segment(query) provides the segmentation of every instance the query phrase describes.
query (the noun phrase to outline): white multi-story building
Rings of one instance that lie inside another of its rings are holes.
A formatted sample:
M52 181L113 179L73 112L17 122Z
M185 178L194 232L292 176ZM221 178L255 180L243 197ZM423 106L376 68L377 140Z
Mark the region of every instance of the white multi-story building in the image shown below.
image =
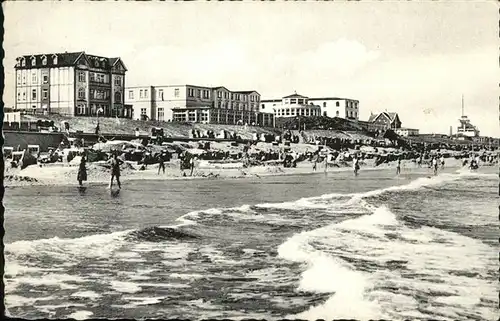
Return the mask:
M105 117L131 117L130 112L123 103L123 92L125 84L125 74L127 70L120 58L108 58L91 55L81 52L69 53L42 54L19 56L15 67L16 73L16 99L15 110L37 112L57 113L72 116L93 116L99 114Z
M225 87L208 87L189 85L170 85L166 86L126 87L126 103L133 106L133 119L147 119L163 121L190 122L225 124L254 124L264 126L272 126L273 116L259 112L260 94L255 91L231 91Z
M359 101L351 99L331 97L321 98L311 98L304 96L295 94L278 99L262 100L260 106L260 112L273 112L276 117L292 117L300 115L295 112L295 110L299 109L298 113L304 112L304 116L320 116L337 117L354 120L359 120ZM317 108L309 107L308 106L312 106L319 107L320 112L317 114ZM287 114L287 109L289 110L289 114ZM304 107L304 104L309 105ZM290 105L295 104L294 107Z

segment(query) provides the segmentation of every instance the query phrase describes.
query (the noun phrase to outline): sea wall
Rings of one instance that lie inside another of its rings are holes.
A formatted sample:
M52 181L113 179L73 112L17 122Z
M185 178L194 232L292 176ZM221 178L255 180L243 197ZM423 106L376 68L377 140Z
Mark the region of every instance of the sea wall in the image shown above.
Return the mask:
M40 145L40 152L47 152L49 147L57 148L63 139L63 133L47 133L33 132L15 131L3 130L4 140L4 146L13 147L15 151L17 147L20 146L21 150L26 149L28 145Z

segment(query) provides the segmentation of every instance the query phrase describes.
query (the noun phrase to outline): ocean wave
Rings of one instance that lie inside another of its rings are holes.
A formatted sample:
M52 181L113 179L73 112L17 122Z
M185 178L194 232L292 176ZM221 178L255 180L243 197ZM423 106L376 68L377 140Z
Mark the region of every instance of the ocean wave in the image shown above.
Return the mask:
M494 301L498 289L494 281L488 279L490 266L494 265L494 250L481 242L458 234L430 227L421 227L413 230L397 220L396 215L385 206L375 207L368 205L374 213L294 235L278 247L279 257L286 260L304 263L305 267L298 285L298 290L322 293L332 293L331 297L322 304L314 306L294 317L310 319L341 318L371 319L376 318L402 319L407 318L431 318L435 312L441 310L440 316L450 319L458 318L465 313L470 317L490 320L494 314L494 309L480 306L479 299L484 298ZM425 298L426 309L422 309L422 303L419 298ZM443 313L443 302L447 303Z

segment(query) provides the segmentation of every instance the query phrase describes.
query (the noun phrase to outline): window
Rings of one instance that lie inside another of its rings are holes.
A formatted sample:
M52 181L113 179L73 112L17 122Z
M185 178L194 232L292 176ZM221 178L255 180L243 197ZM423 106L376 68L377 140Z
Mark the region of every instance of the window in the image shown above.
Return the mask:
M287 116L290 115L290 110L288 107L286 110L286 114Z
M32 108L35 109L36 109L36 105L32 105Z
M337 109L336 113L336 117L339 117L339 111Z
M34 85L37 81L37 76L35 72L33 72L32 75L32 82Z
M85 113L85 105L83 104L77 104L77 114L80 115L84 115Z
M323 102L323 107L326 107L327 106L326 102Z
M129 90L129 99L134 99L134 94L133 90Z
M234 100L234 95L235 94L231 93L231 100Z
M221 101L218 101L217 106L219 108L221 108Z
M22 84L26 84L26 77L23 73L22 78Z
M194 97L194 89L190 88L188 90L188 96L190 97Z
M148 98L148 91L146 88L144 91L144 98Z
M21 66L24 67L25 67L26 63L25 64L25 60L23 57L21 60Z
M179 97L180 92L178 88L175 88L174 91L174 97Z
M114 80L115 86L121 86L122 84L122 80L120 76L115 76L115 79Z
M94 65L95 63L95 67L99 67L99 61L97 60L96 59Z
M48 83L48 75L43 75L43 83L46 84Z
M218 98L222 98L222 91L218 91L217 94Z
M203 90L203 99L208 99L209 97L209 91L207 90Z
M79 82L86 82L86 77L85 72L79 72L79 75L78 76Z
M42 99L48 99L48 89L43 89L42 92Z
M146 108L141 108L141 113L140 111L141 115L146 115L147 113L146 112Z
M36 64L36 59L37 58L33 57L31 59L31 66L35 66Z
M340 104L337 100L336 105L337 108L338 106L339 108Z
M225 92L224 96L227 100L229 97L229 92Z
M57 65L58 61L58 57L56 56L54 56L53 59L53 64L56 65Z
M48 58L44 57L42 59L42 65L45 65L43 66L47 65L47 59Z
M141 98L143 98L143 90L141 89L139 93L140 93L139 96Z
M115 103L120 103L121 105L122 101L122 97L121 92L115 92L114 97L114 99Z
M20 101L21 101L21 93L22 92L18 91L17 96L17 100Z
M262 109L265 109L265 105L263 103L261 106Z
M17 76L17 84L20 85L21 83L21 75L18 71Z
M303 104L304 102L304 100L302 99L298 99L297 102L299 104Z
M197 98L201 98L201 90L199 89L197 89Z
M32 89L32 100L36 100L37 98L37 93L36 89Z
M162 108L158 108L158 120L160 121L164 121L164 109Z
M158 98L162 100L162 101L164 100L164 96L163 89L159 89L158 94Z
M78 99L85 99L85 89L83 88L79 88L78 91Z
M26 92L24 91L22 92L23 98L23 99L21 100L26 101Z

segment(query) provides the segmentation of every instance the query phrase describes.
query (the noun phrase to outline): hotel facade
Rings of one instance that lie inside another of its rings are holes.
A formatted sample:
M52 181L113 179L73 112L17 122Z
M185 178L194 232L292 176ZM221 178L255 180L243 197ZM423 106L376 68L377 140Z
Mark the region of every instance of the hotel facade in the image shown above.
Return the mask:
M297 94L293 94L279 99L262 100L260 104L260 112L270 112L274 113L275 117L317 116L338 117L353 120L359 120L359 101L351 99L331 97L319 98L311 98Z
M273 114L259 112L260 94L255 91L232 91L223 86L217 87L207 87L191 85L169 85L167 86L152 86L130 87L126 88L126 104L133 105L133 119L146 119L164 121L222 124L243 124L265 126L273 126Z
M125 75L127 70L120 58L108 58L87 54L83 52L70 53L61 53L29 55L18 57L15 68L16 78L16 96L15 111L54 113L69 116L94 116L131 118L131 110L125 106L124 101Z

